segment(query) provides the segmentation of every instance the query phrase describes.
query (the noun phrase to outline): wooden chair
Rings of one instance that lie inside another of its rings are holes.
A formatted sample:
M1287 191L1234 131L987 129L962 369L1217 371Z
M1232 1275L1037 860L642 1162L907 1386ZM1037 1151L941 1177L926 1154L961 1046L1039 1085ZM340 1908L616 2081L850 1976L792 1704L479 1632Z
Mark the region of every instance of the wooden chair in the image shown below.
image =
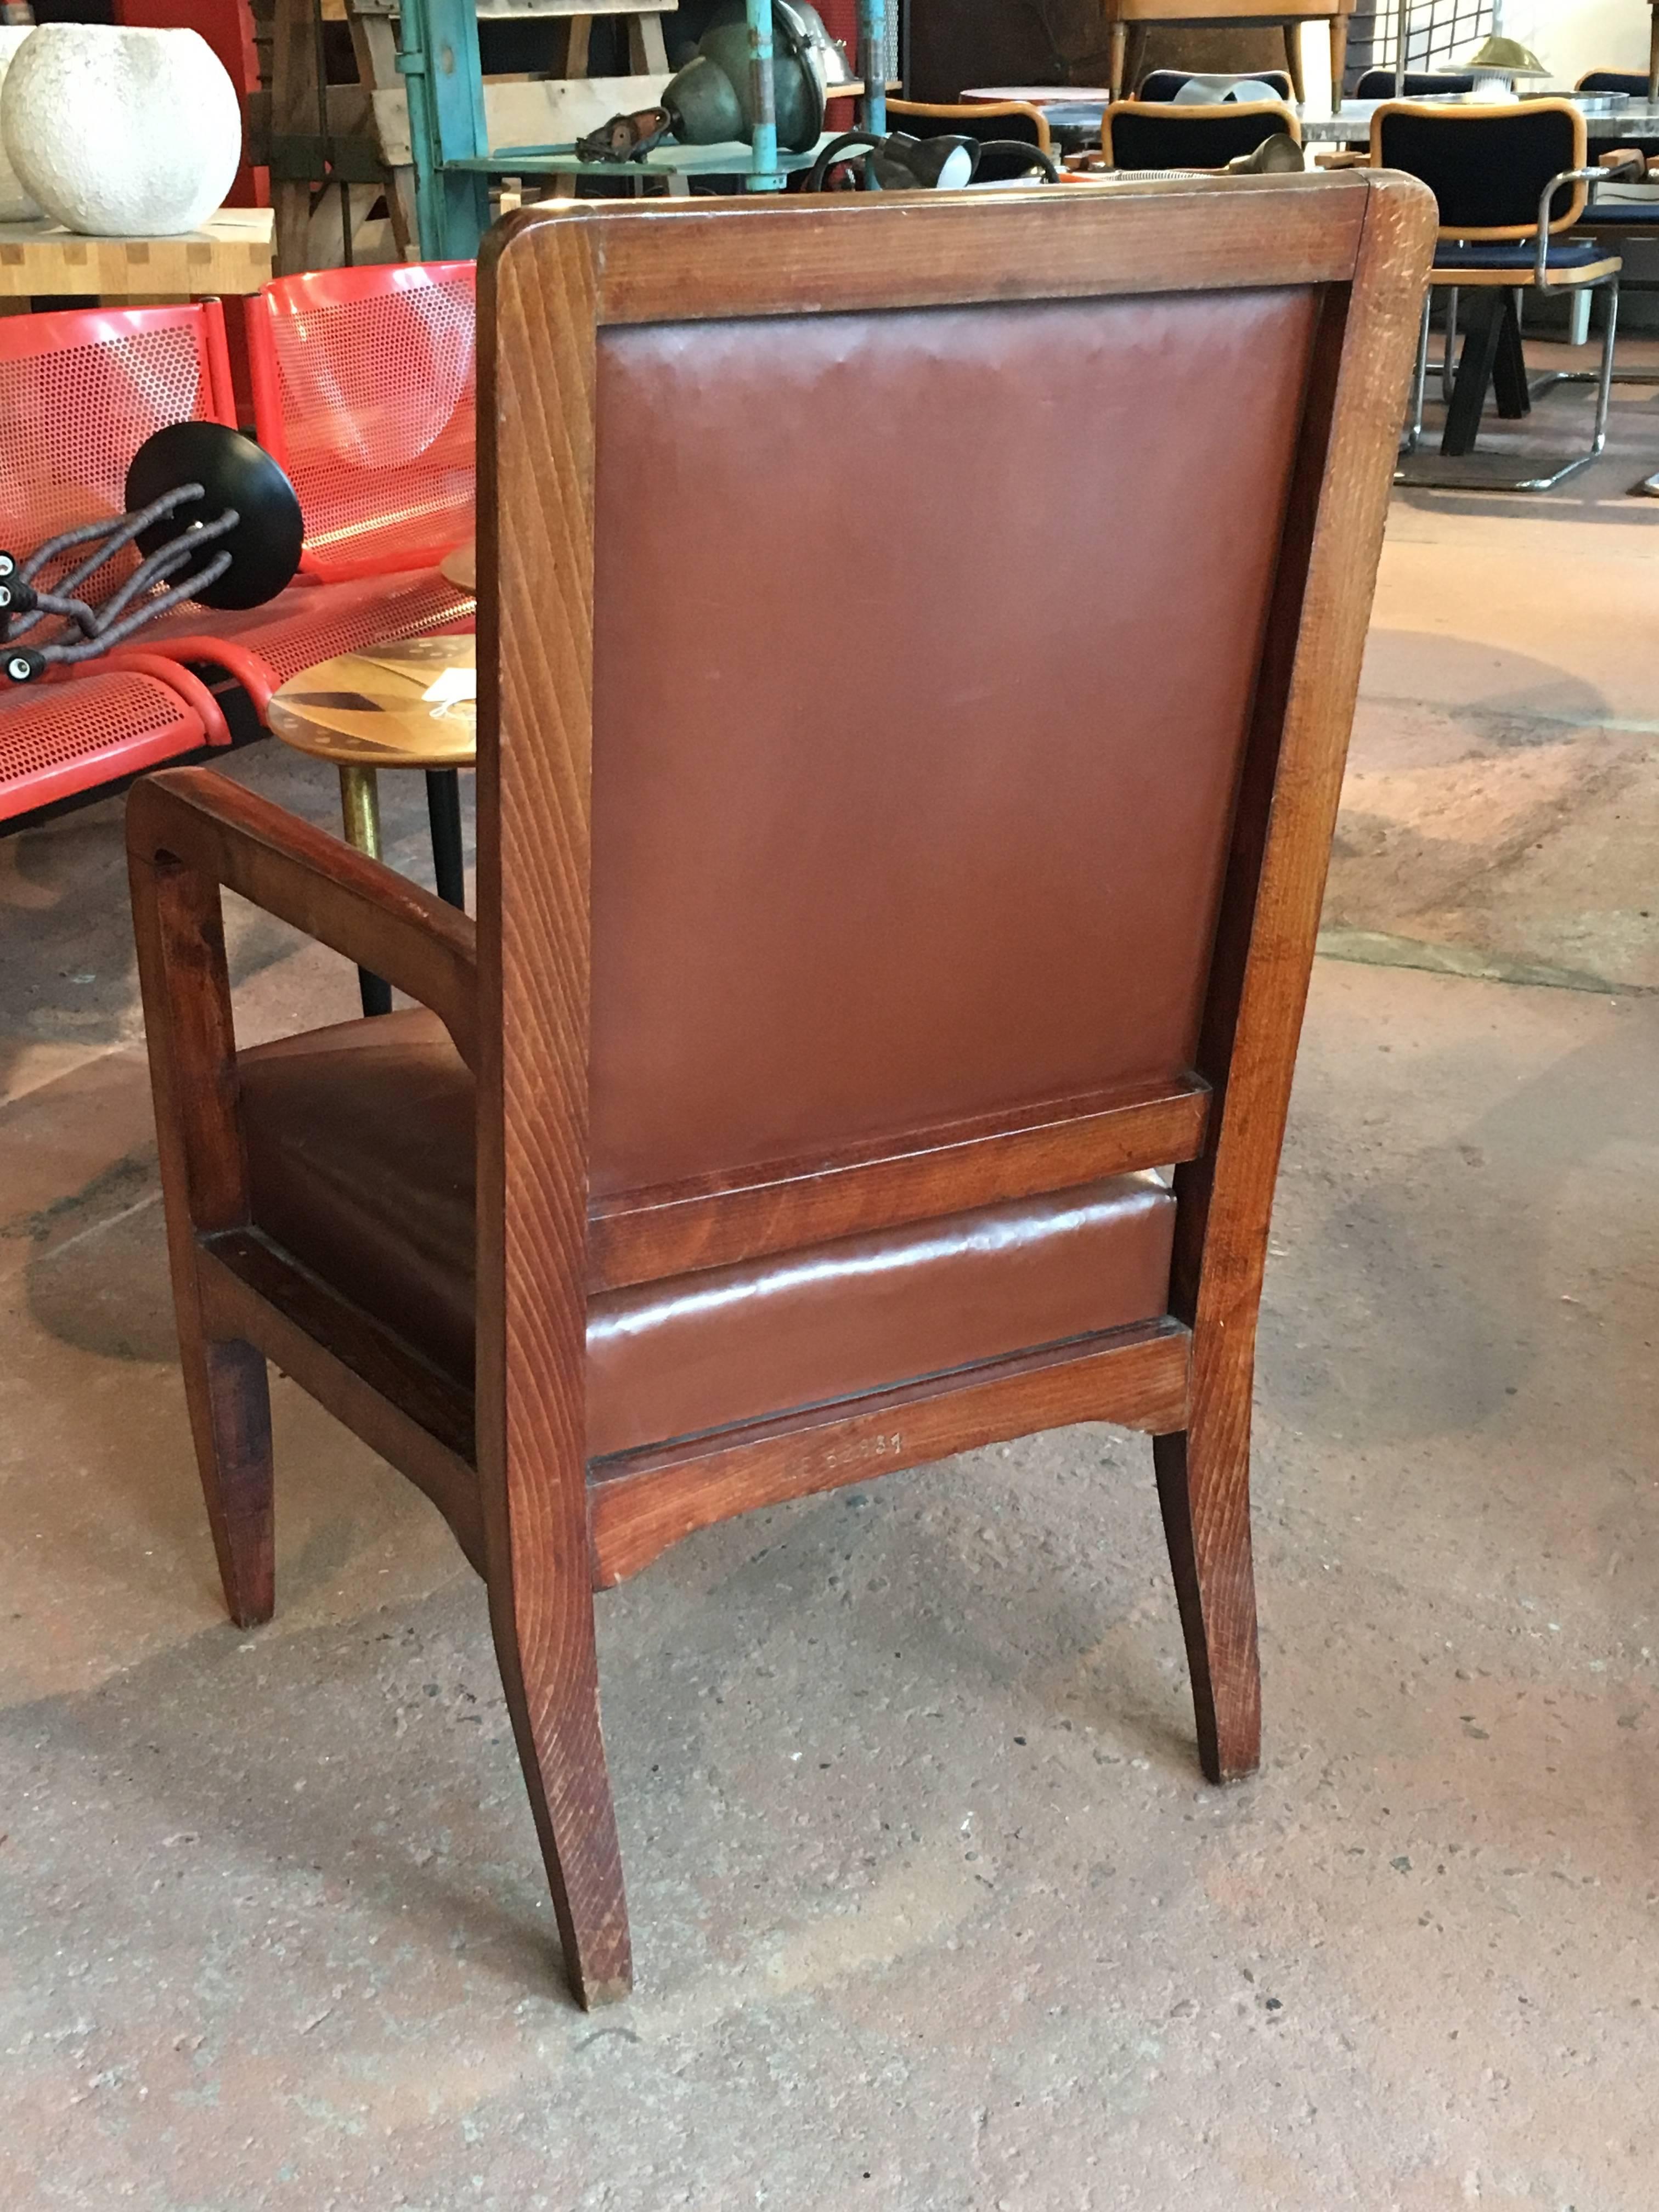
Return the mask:
M1254 1334L1276 1167L1434 211L1410 180L1375 177L1152 190L751 204L569 204L514 215L486 244L481 301L479 915L471 920L259 798L199 770L155 775L129 802L132 878L184 1375L229 1611L244 1626L272 1611L272 1480L264 1363L271 1358L434 1498L482 1577L574 1990L589 2005L629 1987L630 1949L598 1705L592 1595L723 1516L1071 1421L1110 1420L1150 1431L1192 1674L1202 1765L1219 1782L1257 1765L1259 1692L1248 1496ZM420 1007L236 1053L219 918L222 884L392 981ZM814 549L812 591L777 553L782 527ZM823 457L854 451L878 502ZM950 526L894 534L894 506ZM688 520L712 557L687 564Z

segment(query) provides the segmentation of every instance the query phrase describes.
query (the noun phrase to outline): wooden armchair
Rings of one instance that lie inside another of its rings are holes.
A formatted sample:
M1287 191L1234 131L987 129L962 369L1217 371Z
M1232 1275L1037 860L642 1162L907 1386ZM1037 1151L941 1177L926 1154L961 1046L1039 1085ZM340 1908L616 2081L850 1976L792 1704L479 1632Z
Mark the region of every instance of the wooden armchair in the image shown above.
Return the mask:
M478 923L214 775L169 770L134 790L129 814L135 904L179 1330L196 1444L231 1614L246 1626L272 1610L270 1357L428 1493L481 1575L574 1992L588 2005L627 1990L631 1956L597 1697L592 1595L721 1517L1060 1424L1110 1419L1151 1432L1207 1774L1220 1782L1257 1765L1259 1697L1248 1494L1254 1339L1270 1204L1434 210L1410 180L1378 177L1067 194L759 204L571 204L514 216L486 246L483 292ZM417 1008L235 1052L218 906L227 884L416 998ZM813 548L811 591L787 546Z

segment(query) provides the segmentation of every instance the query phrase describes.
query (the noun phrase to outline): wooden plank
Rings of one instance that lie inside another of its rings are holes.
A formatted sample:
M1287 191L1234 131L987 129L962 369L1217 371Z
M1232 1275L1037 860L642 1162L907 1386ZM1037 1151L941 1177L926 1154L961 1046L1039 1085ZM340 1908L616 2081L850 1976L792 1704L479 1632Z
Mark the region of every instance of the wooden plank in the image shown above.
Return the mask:
M203 875L130 848L129 871L182 1376L199 1473L228 1610L241 1627L270 1619L274 1601L273 1474L268 1382L264 1359L241 1341L223 1342L209 1318L201 1273L200 1234L246 1222L249 1210L246 1174L239 1121L234 1036L219 886Z
M1328 21L1353 10L1354 0L1106 0L1107 19L1147 25L1207 23L1234 27L1258 25L1271 27L1294 21Z
M271 130L274 135L313 134L319 130L325 89L319 72L319 33L311 15L310 0L274 0L271 64ZM277 179L271 187L276 218L276 269L283 275L298 273L311 266L309 228L313 186L301 179Z
M1179 1170L1172 1309L1194 1328L1192 1407L1184 1432L1158 1440L1158 1480L1197 1697L1204 1763L1215 1780L1251 1771L1258 1759L1260 1715L1249 1502L1250 1421L1255 1335L1274 1186L1426 265L1433 242L1434 203L1411 179L1373 173L1352 290L1332 291L1324 302L1239 796L1199 1059L1217 1094L1203 1155Z
M669 79L665 72L627 76L483 82L487 131L491 148L571 143L618 112L630 112L655 105ZM390 166L406 164L413 160L406 94L400 88L374 91L371 99L374 125L384 158Z
M170 298L253 293L271 278L273 260L273 214L270 209L222 208L197 231L167 238L93 238L39 222L0 224L0 296L83 295L115 299L144 296Z
M211 1328L256 1346L421 1489L442 1515L476 1571L485 1573L483 1533L474 1459L471 1395L256 1231L231 1230L204 1241L198 1265L205 1311Z
M649 15L676 12L679 0L482 0L477 10L480 21L499 21L542 18L565 18L607 15Z
M1051 193L836 196L832 203L802 195L744 209L740 222L706 201L642 200L606 209L603 227L598 316L601 325L688 319L684 270L696 261L699 317L801 313L830 304L841 313L982 301L987 266L1000 270L996 296L1005 300L1109 296L1236 289L1246 270L1251 287L1346 283L1352 276L1370 188L1365 174L1249 177L1114 186L1109 194L1069 190L1058 221ZM496 231L500 252L557 252L551 233L592 219L567 203L523 210Z
M127 804L129 849L150 860L182 861L409 993L440 1016L463 1059L476 1068L478 1060L473 922L434 896L330 835L211 770L162 770L135 787ZM198 1214L198 1226L225 1225Z
M616 1826L600 1730L587 1527L586 1420L586 1237L596 273L591 228L567 226L532 269L499 265L480 313L480 408L479 568L487 583L479 609L479 993L477 1359L478 1464L488 1544L491 1619L507 1696L574 1989L586 2005L623 1996L632 1983L631 1953Z
M1098 1094L1033 1106L1017 1116L983 1117L924 1132L902 1146L871 1144L836 1156L775 1164L749 1174L638 1191L589 1203L589 1289L614 1288L825 1242L868 1228L897 1226L1003 1200L1068 1188L1133 1170L1170 1165L1194 1157L1201 1146L1209 1098L1208 1085L1194 1078L1182 1086L1150 1094Z
M1186 1418L1189 1337L1184 1327L1167 1320L1091 1337L860 1400L664 1450L643 1451L595 1462L589 1493L595 1585L608 1586L628 1577L685 1535L740 1512L933 1462L994 1441L1086 1420L1107 1421L1152 1432L1180 1428Z

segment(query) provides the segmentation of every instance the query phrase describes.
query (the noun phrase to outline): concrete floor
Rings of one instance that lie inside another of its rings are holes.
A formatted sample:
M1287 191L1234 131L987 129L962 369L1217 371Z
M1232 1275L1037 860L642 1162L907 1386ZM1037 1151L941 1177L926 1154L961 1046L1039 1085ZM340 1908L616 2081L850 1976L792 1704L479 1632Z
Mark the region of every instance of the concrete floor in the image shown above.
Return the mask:
M1620 501L1627 459L1557 501L1401 502L1394 516L1331 901L1331 958L1318 963L1267 1278L1255 1471L1267 1739L1261 1778L1225 1795L1202 1784L1145 1443L1099 1429L1064 1432L710 1531L601 1602L601 1662L641 1984L626 2008L586 2018L550 1968L550 1923L476 1585L430 1509L287 1382L276 1382L281 1611L254 1636L222 1620L174 1365L112 801L0 845L0 2206L190 2212L880 2208L911 2212L1444 2212L1456 2205L1648 2212L1659 2197L1659 1019L1652 661L1659 511ZM245 914L233 929L246 1036L350 1010L342 965ZM237 756L234 773L327 818L322 776L265 745ZM411 789L388 794L398 859L419 864L422 810ZM1659 397L1626 434L1659 462ZM1425 971L1459 965L1577 988Z

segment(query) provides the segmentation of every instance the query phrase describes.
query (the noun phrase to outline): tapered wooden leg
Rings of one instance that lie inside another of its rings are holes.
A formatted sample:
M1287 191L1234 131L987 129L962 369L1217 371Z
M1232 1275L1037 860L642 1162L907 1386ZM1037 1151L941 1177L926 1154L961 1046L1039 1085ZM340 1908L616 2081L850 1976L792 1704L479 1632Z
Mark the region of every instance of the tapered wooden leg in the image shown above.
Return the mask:
M274 1608L273 1469L267 1370L264 1353L243 1341L204 1341L189 1328L185 1311L180 1310L182 1367L200 1475L228 1613L237 1626L247 1628L270 1620Z
M1160 1504L1188 1659L1200 1758L1205 1774L1218 1784L1254 1773L1260 1762L1261 1693L1249 1502L1248 1400L1241 1436L1230 1423L1225 1442L1217 1436L1215 1423L1153 1439Z
M579 2002L587 2010L628 1996L632 1985L631 1949L615 1817L599 1721L591 1581L585 1548L575 1560L537 1559L526 1577L532 1587L491 1591L491 1618L502 1678L559 1927L569 1984Z
M1113 19L1109 27L1108 64L1108 90L1113 100L1125 95L1126 88L1125 80L1127 37L1127 26L1121 19Z
M1144 23L1133 23L1128 26L1124 59L1124 96L1133 98L1146 73L1145 58L1149 36L1149 26Z
M1339 112L1343 99L1350 15L1340 12L1330 20L1329 30L1331 99L1333 113Z
M1291 79L1294 99L1299 106L1306 98L1304 79L1299 21L1286 21L1283 27L1283 40L1285 54L1287 73Z

